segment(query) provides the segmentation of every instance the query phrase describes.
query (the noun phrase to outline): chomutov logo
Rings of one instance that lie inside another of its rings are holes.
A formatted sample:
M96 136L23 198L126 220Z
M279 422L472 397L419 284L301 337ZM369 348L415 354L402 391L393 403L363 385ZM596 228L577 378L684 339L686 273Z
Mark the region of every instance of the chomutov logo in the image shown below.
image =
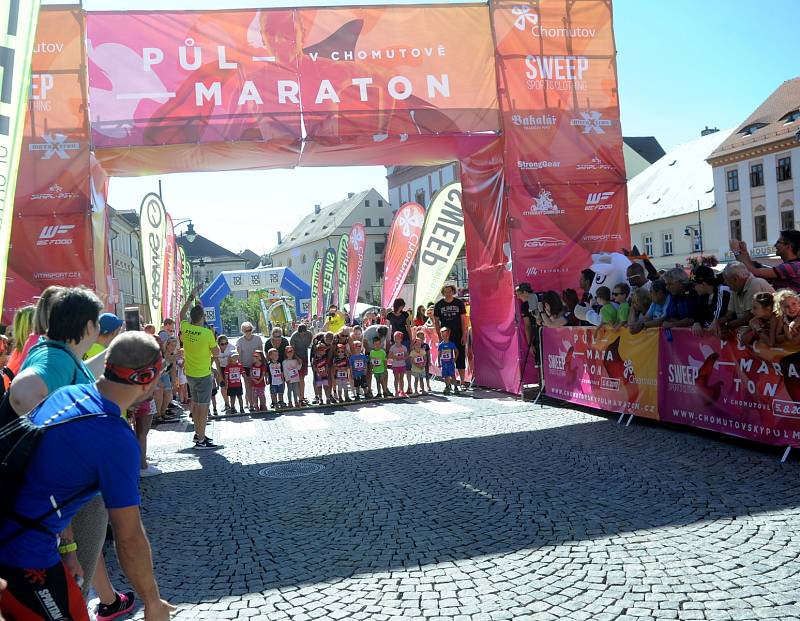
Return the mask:
M800 402L780 400L776 399L773 402L773 415L777 417L800 419Z
M511 123L517 127L521 127L526 130L543 130L550 129L557 126L558 120L556 116L547 114L536 115L530 114L526 115L516 114L511 115Z
M547 168L557 168L561 166L561 161L530 161L518 160L517 165L520 170L537 170Z
M529 238L522 243L525 248L533 248L556 247L564 246L567 243L563 240L548 236L543 236L541 237Z
M551 192L541 187L538 197L534 198L532 203L528 210L524 211L522 215L525 216L552 215L561 215L565 212L553 201Z
M585 211L595 211L608 210L613 208L613 204L610 202L615 194L614 190L604 192L588 193L585 207Z
M602 113L594 111L580 112L580 118L574 118L570 120L570 125L583 128L582 133L587 134L594 133L601 134L605 133L604 127L609 127L613 124L612 120L602 118Z
M603 234L587 235L583 237L583 242L599 242L617 240L622 240L621 234L615 233L609 233L607 234Z
M53 225L43 227L37 240L37 246L62 245L70 245L74 242L72 238L64 238L59 236L65 235L75 228L75 225Z

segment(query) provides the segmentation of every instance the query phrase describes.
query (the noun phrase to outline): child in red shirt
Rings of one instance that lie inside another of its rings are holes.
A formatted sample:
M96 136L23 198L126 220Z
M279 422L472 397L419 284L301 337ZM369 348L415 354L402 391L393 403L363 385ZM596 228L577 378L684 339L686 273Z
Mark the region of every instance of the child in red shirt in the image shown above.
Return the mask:
M234 353L229 358L228 364L225 368L224 382L227 389L228 397L229 395L233 414L236 412L234 400L238 397L240 411L244 414L242 378L244 373L244 367L239 361L238 354Z
M253 363L250 372L250 377L253 394L253 400L259 411L267 411L267 406L265 393L266 385L267 368L264 363L262 351L255 351L253 354Z

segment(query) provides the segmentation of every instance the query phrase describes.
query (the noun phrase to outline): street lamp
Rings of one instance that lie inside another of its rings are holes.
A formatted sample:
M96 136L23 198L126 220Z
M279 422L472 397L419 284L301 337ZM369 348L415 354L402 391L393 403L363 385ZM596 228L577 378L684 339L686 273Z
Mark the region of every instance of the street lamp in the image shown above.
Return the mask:
M697 226L691 225L687 225L684 230L684 237L692 237L696 236L699 242L700 247L699 250L701 257L703 253L703 244L702 227L700 209L700 202L698 199L697 204L697 215L698 219ZM691 251L695 251L694 246Z
M196 239L197 235L194 229L192 219L188 218L173 221L173 228L176 229L180 224L188 223L186 232L181 234L189 243L193 243Z

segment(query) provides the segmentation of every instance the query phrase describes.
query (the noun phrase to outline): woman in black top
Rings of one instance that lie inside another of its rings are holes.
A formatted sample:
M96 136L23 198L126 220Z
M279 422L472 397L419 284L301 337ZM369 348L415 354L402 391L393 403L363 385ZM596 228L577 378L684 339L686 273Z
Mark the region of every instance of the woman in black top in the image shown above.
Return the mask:
M692 328L693 335L699 336L705 333L710 326L726 314L731 300L732 291L720 281L721 280L711 268L705 265L700 265L693 269L691 280L696 293L700 296L696 314Z
M408 350L410 343L410 329L411 327L410 314L404 310L405 302L402 298L396 298L393 303L393 309L385 316L391 327L391 335L395 332L400 331L403 335L403 343Z

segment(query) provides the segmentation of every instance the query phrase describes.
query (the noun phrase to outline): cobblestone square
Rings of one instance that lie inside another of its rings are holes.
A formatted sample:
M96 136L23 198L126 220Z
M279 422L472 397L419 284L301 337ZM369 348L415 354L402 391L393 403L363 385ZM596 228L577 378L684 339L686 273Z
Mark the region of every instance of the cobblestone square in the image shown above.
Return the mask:
M784 621L800 618L798 569L800 501L796 461L780 465L779 452L683 429L637 422L627 429L608 418L554 406L534 406L494 393L478 391L446 400L439 396L257 418L243 417L213 422L209 435L226 447L219 451L192 452L187 422L161 426L151 432L151 453L166 474L143 481L143 515L153 547L156 573L164 596L179 607L178 619L373 620L417 619L459 621L684 619ZM311 461L325 469L295 478L268 478L259 474L264 468ZM116 570L115 585L127 584Z

